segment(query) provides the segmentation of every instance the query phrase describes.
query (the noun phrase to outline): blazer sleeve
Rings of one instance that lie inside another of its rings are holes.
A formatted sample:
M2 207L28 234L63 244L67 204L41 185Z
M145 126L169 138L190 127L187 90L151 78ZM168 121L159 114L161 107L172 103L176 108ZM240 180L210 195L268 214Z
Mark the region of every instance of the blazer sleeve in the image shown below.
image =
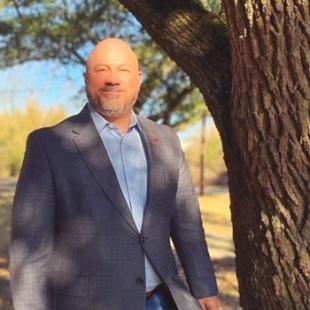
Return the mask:
M203 227L197 198L192 181L190 172L178 139L179 155L180 153L178 185L176 196L176 209L171 221L171 237L174 244L181 263L185 273L186 278L192 293L197 299L214 296L218 294L218 290L214 273L208 250Z
M50 257L52 252L54 232L55 196L53 181L46 153L39 142L38 135L33 133L28 137L26 151L20 177L18 181L13 204L12 216L10 256L11 290L15 310L48 310L52 309L49 293L47 278Z

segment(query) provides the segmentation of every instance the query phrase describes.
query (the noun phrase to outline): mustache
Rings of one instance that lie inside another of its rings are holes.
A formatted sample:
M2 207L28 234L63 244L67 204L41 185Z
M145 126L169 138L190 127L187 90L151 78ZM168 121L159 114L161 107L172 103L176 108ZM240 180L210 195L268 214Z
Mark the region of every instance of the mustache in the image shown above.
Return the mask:
M124 89L118 86L111 86L107 85L99 89L100 92L123 92L124 90Z

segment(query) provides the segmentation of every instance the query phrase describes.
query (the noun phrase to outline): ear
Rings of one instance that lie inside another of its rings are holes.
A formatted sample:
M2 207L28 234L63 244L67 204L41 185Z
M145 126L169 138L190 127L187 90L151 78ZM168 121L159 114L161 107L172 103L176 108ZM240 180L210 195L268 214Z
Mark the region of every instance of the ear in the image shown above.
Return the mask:
M85 84L86 84L86 83L88 79L88 73L86 69L83 73L83 76Z
M144 76L142 71L140 69L138 73L140 79L139 81L140 87L143 82Z

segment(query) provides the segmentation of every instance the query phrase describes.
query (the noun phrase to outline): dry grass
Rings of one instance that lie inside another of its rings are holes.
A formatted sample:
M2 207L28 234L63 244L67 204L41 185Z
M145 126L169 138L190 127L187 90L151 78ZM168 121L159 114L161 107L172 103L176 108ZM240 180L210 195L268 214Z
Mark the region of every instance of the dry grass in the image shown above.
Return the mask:
M199 197L200 208L201 210L203 222L207 233L212 232L222 236L232 238L232 229L230 217L230 213L229 206L230 202L228 193L219 194L210 196Z

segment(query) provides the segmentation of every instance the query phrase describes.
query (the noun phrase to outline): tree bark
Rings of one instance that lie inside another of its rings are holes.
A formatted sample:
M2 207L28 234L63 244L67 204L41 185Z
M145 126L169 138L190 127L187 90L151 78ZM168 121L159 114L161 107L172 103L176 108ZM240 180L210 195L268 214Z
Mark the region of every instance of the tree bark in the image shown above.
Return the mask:
M152 37L189 76L202 92L222 138L224 157L228 170L234 238L236 250L236 263L241 305L245 309L283 310L298 309L310 309L310 252L309 145L309 110L310 82L309 35L310 31L309 4L307 0L292 0L288 1L264 0L224 1L232 49L232 80L230 66L231 62L229 38L225 26L214 16L203 9L196 1L190 0L149 1L145 0L120 0L124 5L135 15Z
M240 224L240 219L233 214L235 242L237 253L237 268L240 290L249 292L241 295L241 303L245 309L310 309L310 293L309 289L310 263L309 241L310 237L309 190L309 115L310 89L310 32L309 1L292 1L261 0L233 1L225 0L225 6L233 53L233 105L231 110L235 137L242 152L242 165L251 195L251 205L235 203L234 208L240 210L251 207L252 211L257 217L248 218L245 226Z

